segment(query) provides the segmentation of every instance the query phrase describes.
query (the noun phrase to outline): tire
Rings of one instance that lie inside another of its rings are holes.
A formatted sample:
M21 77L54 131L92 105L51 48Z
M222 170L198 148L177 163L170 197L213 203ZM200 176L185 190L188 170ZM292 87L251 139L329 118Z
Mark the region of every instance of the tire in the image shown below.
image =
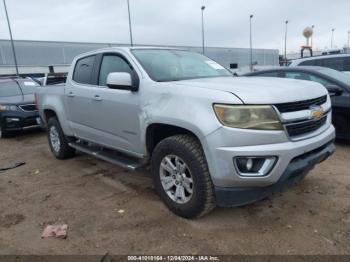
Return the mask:
M70 139L64 135L64 134L57 118L55 117L51 117L48 121L48 126L47 130L48 140L51 151L54 155L56 158L61 160L70 158L74 156L75 154L75 149L74 149L67 144L70 142Z
M196 218L204 215L210 212L215 206L215 195L205 156L199 141L195 137L188 135L177 135L163 139L157 146L152 153L151 165L155 188L160 197L168 208L177 215L186 218ZM178 171L174 171L174 168L170 173L170 168L175 166Z

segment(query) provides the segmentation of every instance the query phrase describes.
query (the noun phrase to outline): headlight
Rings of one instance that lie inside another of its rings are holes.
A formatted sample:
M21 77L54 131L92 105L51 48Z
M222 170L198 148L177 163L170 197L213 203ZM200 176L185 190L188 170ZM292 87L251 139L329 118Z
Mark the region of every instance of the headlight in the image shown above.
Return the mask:
M250 105L232 105L214 104L214 110L218 119L223 125L235 128L249 129L264 130L283 130L282 125L273 107L266 105L256 105L258 106Z
M5 111L17 111L18 109L18 107L14 105L0 105L0 112Z

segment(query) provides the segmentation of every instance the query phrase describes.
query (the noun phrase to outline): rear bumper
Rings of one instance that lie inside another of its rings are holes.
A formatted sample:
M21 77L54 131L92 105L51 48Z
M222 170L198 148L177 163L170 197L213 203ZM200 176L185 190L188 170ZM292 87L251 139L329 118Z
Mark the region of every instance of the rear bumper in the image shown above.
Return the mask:
M312 168L317 164L323 161L335 152L335 145L332 141L312 151L294 158L290 163L285 171L277 182L272 185L264 187L245 187L235 188L215 187L217 205L223 207L231 207L244 205L263 199L272 194L280 191L293 185L303 179Z

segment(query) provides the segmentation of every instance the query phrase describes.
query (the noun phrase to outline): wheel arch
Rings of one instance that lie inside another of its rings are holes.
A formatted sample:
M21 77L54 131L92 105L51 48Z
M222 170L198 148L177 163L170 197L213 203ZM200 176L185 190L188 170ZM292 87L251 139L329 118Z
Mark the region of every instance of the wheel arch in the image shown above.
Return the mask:
M196 138L200 143L203 149L202 138L203 136L197 132L192 129L192 130L187 127L176 125L164 123L153 123L149 125L148 124L145 134L145 142L147 153L151 156L154 149L159 142L168 137L175 135L181 134L185 134L190 135Z

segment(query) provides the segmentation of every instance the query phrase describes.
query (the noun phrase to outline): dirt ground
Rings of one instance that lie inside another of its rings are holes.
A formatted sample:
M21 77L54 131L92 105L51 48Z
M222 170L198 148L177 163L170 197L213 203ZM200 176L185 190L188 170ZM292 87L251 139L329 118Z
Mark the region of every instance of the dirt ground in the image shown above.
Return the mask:
M300 184L281 194L277 194L263 201L242 208L224 209L218 208L205 217L195 220L187 220L177 217L167 210L153 190L149 171L127 172L117 167L84 154L79 154L75 158L64 161L56 160L49 151L45 133L32 132L12 138L0 140L0 168L19 161L25 161L26 165L0 173L0 254L104 254L108 251L112 254L245 254L350 254L350 144L337 144L337 152L332 158L318 166ZM68 223L68 239L40 239L44 225L52 223Z

